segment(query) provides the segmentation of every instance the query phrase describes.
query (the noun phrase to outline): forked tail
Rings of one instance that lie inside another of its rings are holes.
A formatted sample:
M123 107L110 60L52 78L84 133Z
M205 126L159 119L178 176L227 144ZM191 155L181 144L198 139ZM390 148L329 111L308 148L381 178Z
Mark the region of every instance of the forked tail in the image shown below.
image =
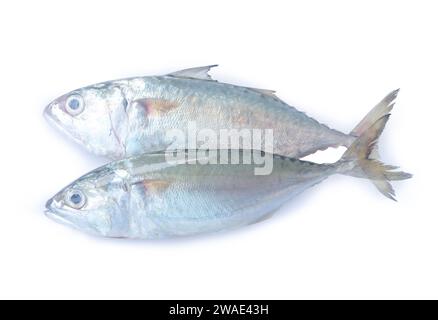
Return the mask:
M366 130L360 123L354 130L358 137L349 147L338 162L339 168L339 172L343 174L362 178L366 178L372 181L379 191L388 198L395 200L395 193L389 181L396 180L402 180L412 178L411 174L400 171L394 171L397 167L384 164L377 159L375 150L377 146L378 139L382 132L389 118L390 114L386 114L376 120L372 125L368 125ZM375 116L372 114L369 120ZM386 110L391 106L387 105ZM385 110L385 113L390 112Z
M382 117L389 114L393 108L397 96L400 89L396 89L391 92L386 96L371 110L368 113L360 122L350 133L350 135L358 137L362 135L362 134L366 130L378 120Z

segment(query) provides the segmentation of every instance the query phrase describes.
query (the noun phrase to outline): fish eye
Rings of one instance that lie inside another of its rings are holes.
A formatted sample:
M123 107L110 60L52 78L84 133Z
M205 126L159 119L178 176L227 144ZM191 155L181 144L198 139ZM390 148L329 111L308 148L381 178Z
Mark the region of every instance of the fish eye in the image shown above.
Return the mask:
M80 95L76 94L73 94L67 98L65 105L66 110L70 115L75 116L81 113L84 109L84 103L83 99Z
M75 190L70 190L66 193L65 197L65 201L67 205L75 209L80 209L84 206L86 202L86 198L84 194L81 190L73 189Z

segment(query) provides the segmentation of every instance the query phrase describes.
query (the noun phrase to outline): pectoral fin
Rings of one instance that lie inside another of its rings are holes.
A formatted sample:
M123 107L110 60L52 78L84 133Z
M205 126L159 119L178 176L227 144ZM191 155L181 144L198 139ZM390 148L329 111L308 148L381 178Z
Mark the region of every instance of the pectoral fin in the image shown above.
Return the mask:
M134 102L140 105L144 108L148 115L158 116L166 113L178 107L180 105L176 102L171 100L156 98L147 98L143 99L135 100Z
M169 181L165 180L157 180L154 179L150 180L143 180L142 183L146 191L155 194L159 194L163 192L169 187L171 183Z

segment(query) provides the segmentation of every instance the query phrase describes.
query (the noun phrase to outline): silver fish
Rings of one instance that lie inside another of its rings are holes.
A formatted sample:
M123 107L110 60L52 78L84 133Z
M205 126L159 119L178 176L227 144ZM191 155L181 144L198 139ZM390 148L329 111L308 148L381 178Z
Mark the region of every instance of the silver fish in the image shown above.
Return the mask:
M334 174L341 174L370 179L385 196L394 199L394 192L389 181L406 179L412 176L406 173L393 171L396 167L385 165L369 157L389 117L388 114L380 119L351 144L340 160L333 164L317 164L283 156L273 156L273 169L270 175L255 175L254 170L257 165L254 157L265 157L269 155L260 151L238 150L240 159L246 158L254 159L248 164L213 164L212 159L218 161L219 154L216 149L199 154L200 150L188 150L183 153L184 157L169 161L170 152L146 154L108 164L85 175L63 189L47 202L47 215L55 220L72 226L85 232L103 236L114 237L151 239L192 235L229 229L254 223L265 219L283 204L301 192ZM207 160L207 164L201 164L201 160Z
M106 156L112 159L120 159L144 153L170 149L200 148L200 146L187 146L186 141L175 141L174 137L167 135L171 130L178 129L187 136L190 123L195 123L197 130L209 129L217 133L222 129L248 129L273 130L273 142L261 141L260 146L230 145L229 141L219 142L214 149L235 148L256 149L296 158L300 158L329 147L348 146L366 129L377 120L391 111L398 90L393 91L371 110L363 120L348 134L333 130L285 103L276 96L273 91L243 87L219 82L212 80L208 73L211 66L183 70L162 76L139 77L106 82L78 89L59 97L47 106L44 113L47 119L73 139L94 154Z

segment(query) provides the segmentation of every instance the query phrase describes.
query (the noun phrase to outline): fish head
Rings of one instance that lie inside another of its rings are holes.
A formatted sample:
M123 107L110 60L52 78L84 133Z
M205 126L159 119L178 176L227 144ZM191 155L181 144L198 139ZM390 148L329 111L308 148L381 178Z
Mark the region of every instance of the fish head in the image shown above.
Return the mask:
M98 155L106 156L113 159L121 159L125 154L125 148L124 148L126 132L126 111L127 101L120 86L106 83L95 85L78 89L63 95L51 102L44 110L44 115L47 120L78 143L86 148L91 152Z
M120 177L104 167L92 171L64 188L47 201L46 206L46 215L57 222L67 225L84 232L90 234L108 237L124 237L129 226L129 222L126 213L127 211L125 207L129 199L129 195L123 182Z

